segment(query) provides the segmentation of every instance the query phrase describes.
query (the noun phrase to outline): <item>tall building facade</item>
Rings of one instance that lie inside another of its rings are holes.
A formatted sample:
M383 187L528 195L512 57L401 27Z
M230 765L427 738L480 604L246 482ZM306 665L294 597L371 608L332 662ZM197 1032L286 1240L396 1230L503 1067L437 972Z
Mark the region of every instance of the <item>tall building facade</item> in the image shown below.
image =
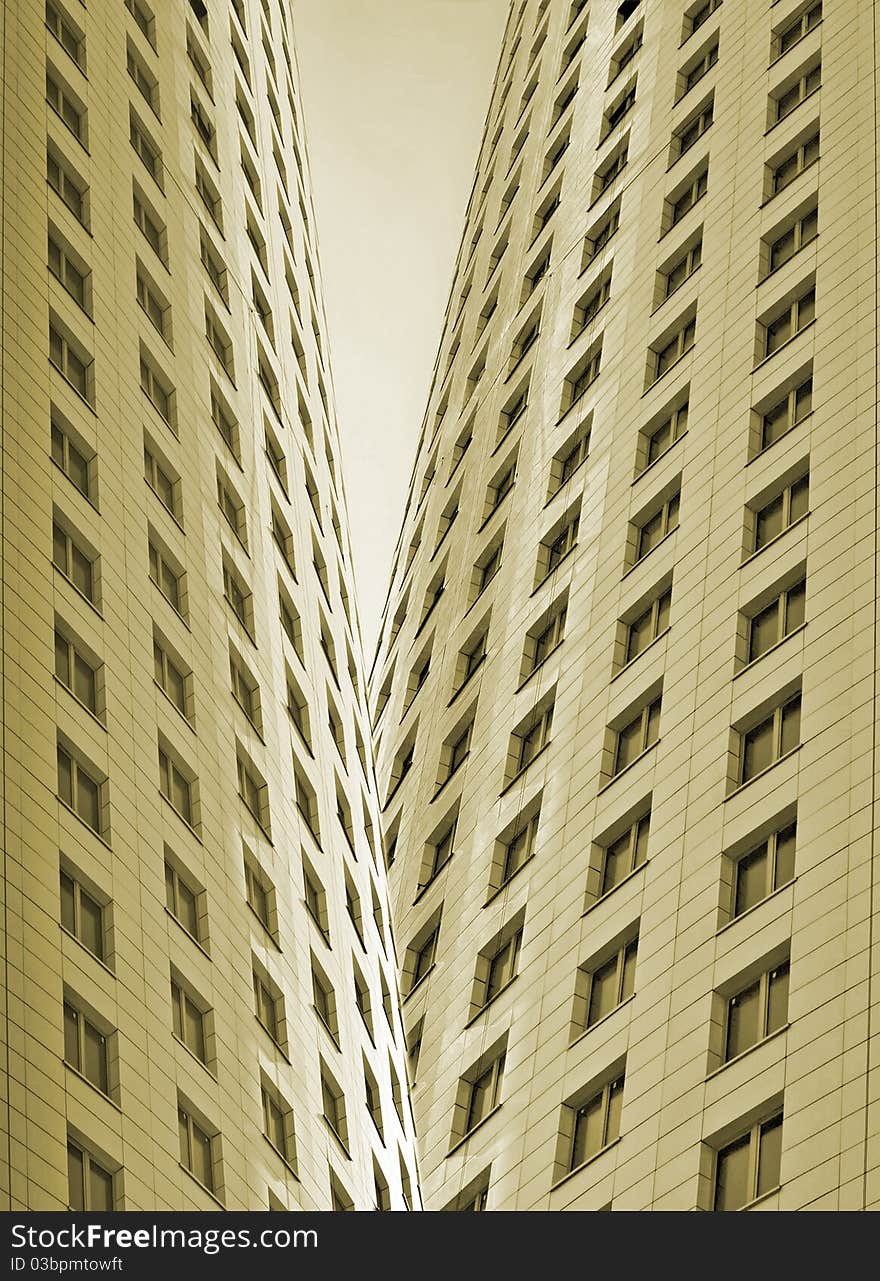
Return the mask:
M2 1180L4 1209L415 1209L418 1196L361 655L288 0L20 0L0 13L3 66L2 562L4 1042Z
M515 0L509 17L371 680L386 844L425 1205L445 1209L876 1209L880 1203L877 788L878 6L857 0Z

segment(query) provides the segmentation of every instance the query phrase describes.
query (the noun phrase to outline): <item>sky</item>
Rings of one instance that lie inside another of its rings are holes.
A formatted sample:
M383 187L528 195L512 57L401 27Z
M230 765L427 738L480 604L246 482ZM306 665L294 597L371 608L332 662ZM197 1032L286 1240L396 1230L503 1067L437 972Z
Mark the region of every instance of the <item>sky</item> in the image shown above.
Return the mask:
M432 372L509 0L297 0L294 11L303 102L353 549L360 617L368 666L371 661Z

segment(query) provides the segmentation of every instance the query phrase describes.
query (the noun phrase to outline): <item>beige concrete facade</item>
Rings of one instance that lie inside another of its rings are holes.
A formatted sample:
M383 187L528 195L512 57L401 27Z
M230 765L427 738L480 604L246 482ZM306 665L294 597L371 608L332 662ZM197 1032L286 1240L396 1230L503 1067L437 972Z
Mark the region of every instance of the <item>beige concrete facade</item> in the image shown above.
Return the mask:
M508 23L371 682L391 889L426 1207L480 1209L877 1209L880 1204L877 783L878 6L858 0L514 1Z
M291 22L288 0L88 0L11 0L0 13L3 62L2 355L4 938L2 1206L8 1209L363 1209L417 1206L418 1193L360 649Z

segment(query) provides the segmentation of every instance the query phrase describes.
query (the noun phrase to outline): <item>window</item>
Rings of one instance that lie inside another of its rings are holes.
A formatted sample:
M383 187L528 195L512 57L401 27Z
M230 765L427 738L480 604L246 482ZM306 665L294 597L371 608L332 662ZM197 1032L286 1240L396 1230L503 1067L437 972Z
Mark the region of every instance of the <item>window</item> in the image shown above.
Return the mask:
M458 814L457 808L450 818L445 819L440 831L427 843L418 887L420 891L428 886L446 865L453 856Z
M567 413L597 379L601 370L602 342L601 337L581 359L564 382L562 401L560 408L560 417Z
M344 1147L347 1147L347 1130L345 1100L343 1091L322 1064L321 1077L321 1084L323 1115L325 1120Z
M384 1142L383 1120L379 1088L378 1083L367 1062L364 1057L363 1064L364 1089L366 1106L380 1138Z
M163 179L161 154L158 147L150 137L133 111L130 111L130 144L142 162L147 171L162 191Z
M591 229L588 233L585 241L583 266L586 267L604 248L619 228L620 220L620 201L618 200L612 207Z
M231 341L210 307L206 303L204 312L205 326L205 333L208 343L230 380L234 383L234 359Z
M304 664L304 654L301 621L298 613L290 600L279 586L279 617L282 628L300 662Z
M600 196L610 188L614 181L626 166L628 153L628 140L628 136L617 146L612 154L595 173L592 194L592 202L596 201Z
M643 40L643 31L641 24L612 57L609 73L608 88L617 77L634 58L642 46Z
M179 480L172 476L152 443L147 439L143 446L144 469L144 479L174 519L179 521Z
M81 224L87 228L88 224L87 207L87 187L83 180L74 174L68 163L47 147L47 182Z
M109 1095L108 1047L106 1038L86 1015L67 999L63 1005L64 1037L64 1058L66 1063L77 1071L105 1095Z
M62 47L79 67L84 71L84 38L81 32L75 25L61 6L54 0L46 0L45 11L45 24Z
M650 812L639 818L621 835L601 850L600 859L599 897L604 896L632 872L644 864L646 860L650 823Z
M239 795L248 810L269 839L270 837L270 825L268 795L268 787L250 762L239 752L237 756L237 772Z
M667 588L648 605L626 628L625 653L624 663L628 663L634 659L668 628L671 603L671 588Z
M550 264L552 252L552 239L538 256L526 273L523 290L523 302L534 292L547 273Z
M691 61L681 72L679 76L679 89L676 100L683 98L692 88L696 86L716 63L718 59L719 43L717 36L704 51L700 53L695 61Z
M720 6L723 0L698 0L698 3L685 16L683 39L687 38L700 28Z
M737 1211L780 1185L783 1116L781 1112L768 1120L754 1125L745 1133L718 1150L716 1159L713 1207L715 1211Z
M138 260L136 270L136 296L138 303L151 323L163 339L168 340L169 318L170 308L151 281Z
M818 210L815 206L802 215L784 231L768 244L767 251L768 272L774 272L797 253L815 240L818 234Z
M642 471L663 455L687 431L689 404L686 400L670 413L664 415L659 424L650 426L642 435L644 447L644 466Z
M371 1006L371 1001L369 985L361 973L354 960L352 964L355 999L355 1003L369 1035L371 1040L373 1039L373 1024Z
M661 345L651 348L649 355L647 381L648 385L658 380L686 354L693 348L695 337L695 319L692 317L684 322L668 340L664 339Z
M74 696L74 697L94 714L98 714L96 669L86 657L78 651L76 644L56 627L54 636L55 644L55 676Z
M474 725L474 718L472 712L464 724L460 724L446 740L443 745L441 753L441 761L437 784L439 788L454 775L464 762L469 754Z
M661 701L659 697L640 710L637 714L616 732L612 776L616 776L643 753L655 744L659 736Z
M191 121L200 139L215 162L217 161L216 132L207 112L191 89L190 93L191 111Z
M196 190L204 206L218 230L223 233L222 203L219 193L200 160L196 156L195 161L195 184Z
M500 471L492 480L487 488L484 523L495 513L514 486L516 474L516 455L515 455L505 463Z
M155 543L151 540L148 545L149 557L149 574L151 579L174 610L183 617L183 602L184 598L183 583L183 574L178 572Z
M106 953L104 907L77 879L62 868L60 872L61 925L99 960L104 961Z
M817 128L808 138L786 153L770 169L770 195L777 194L786 188L805 170L819 159L820 133Z
M334 1041L338 1043L339 1039L339 1031L335 993L329 980L312 957L312 985L314 1009Z
M432 968L435 962L438 937L440 925L438 919L423 940L414 943L410 946L405 969L409 982L406 989L406 994L411 993Z
M518 364L535 344L540 333L540 325L541 321L540 310L533 314L520 331L512 347L510 361L510 371L512 372Z
M540 621L527 633L521 675L521 682L531 675L561 643L564 637L567 614L567 595L554 603L549 613L544 615Z
M246 519L244 505L218 466L216 478L217 486L218 505L227 523L243 547L247 550L247 538Z
M65 245L61 237L50 225L48 236L48 266L50 271L79 306L88 313L89 291L88 278L90 274L87 268L83 268L79 257Z
M783 312L764 326L764 354L767 358L815 319L816 290L812 285L808 290L788 304ZM811 408L812 380L801 389L803 398Z
M72 430L59 413L52 406L51 421L51 455L53 460L82 494L90 501L94 502L93 487L93 475L95 455L87 452L86 447L74 442Z
M781 593L777 598L750 619L748 661L753 661L772 648L793 631L804 624L806 584L804 579Z
M686 153L708 130L713 122L713 103L711 99L697 114L689 118L673 135L670 160L673 161Z
M807 35L822 20L822 2L810 5L789 22L781 27L774 35L772 53L776 57L780 57Z
M525 724L517 729L512 736L509 752L508 771L508 782L525 770L549 742L553 715L553 703L537 713L530 713Z
M213 1153L213 1139L184 1106L178 1105L178 1119L181 1163L201 1184L211 1192L215 1191L215 1183Z
M535 841L540 817L539 810L532 814L519 820L506 840L501 842L498 889L510 880L515 873L533 857L535 850Z
M296 728L307 747L311 750L310 718L307 700L294 678L288 670L287 677L287 707L288 713Z
M676 193L668 199L666 208L664 221L668 223L666 230L678 224L702 197L706 194L708 187L708 166L704 165L692 178L688 179L683 188L678 189Z
M478 959L474 1006L478 1009L483 1009L516 977L518 960L523 936L523 927L521 923L512 928L508 926L489 946Z
M272 1146L289 1165L293 1165L295 1160L290 1109L283 1105L279 1098L263 1084L261 1090L264 1134Z
M171 997L174 1033L201 1062L207 1063L205 1020L204 1013L176 979L172 976L171 985Z
M247 857L244 863L246 901L267 931L272 934L272 901L274 892L271 886L265 880L262 874Z
M785 961L761 975L728 999L727 1004L723 1061L728 1062L785 1025L788 1020L789 961Z
M702 249L702 232L699 239L683 252L666 271L660 271L660 302L670 297L697 269L701 265Z
M68 1140L67 1147L69 1208L75 1211L111 1211L115 1209L114 1175L82 1145Z
M759 844L751 849L735 863L734 873L732 918L736 918L794 879L797 824L793 822L773 832Z
M211 69L207 61L203 55L191 30L187 27L187 52L190 62L198 77L209 96L213 97Z
M86 121L86 112L80 101L54 70L47 67L45 83L46 87L46 101L83 146L87 146Z
M49 361L74 389L81 396L91 404L93 400L92 375L92 359L74 338L68 337L50 318L49 335Z
M74 539L56 519L53 523L53 562L56 568L71 582L74 587L94 605L98 603L96 586L97 572L97 557L92 557L78 545Z
M187 682L188 676L179 660L172 656L166 642L154 631L153 641L154 675L155 681L185 718L190 719L188 712Z
M162 418L173 430L173 392L163 375L158 372L149 359L142 350L140 361L140 385L142 390Z
M585 1027L589 1028L608 1014L633 995L638 942L637 936L619 948L616 953L594 969L585 971L586 989L586 1010Z
M463 1137L468 1134L498 1106L505 1062L505 1056L503 1052L498 1056L470 1082L466 1082L467 1088L465 1103L464 1132Z
M245 630L250 636L251 630L251 592L231 563L224 558L223 563L223 585L224 597L234 614Z
M294 769L295 797L297 809L316 843L320 845L320 833L317 797L314 789L299 768L295 764Z
M275 1043L281 1045L281 1032L283 1016L280 998L273 990L268 978L258 973L255 968L253 975L256 1015L258 1020Z
M813 66L803 72L794 83L784 90L771 97L771 105L772 119L775 124L789 115L811 94L821 86L821 63L816 62Z
M193 888L174 864L166 857L164 867L166 894L166 907L171 914L193 939L202 944L204 937L204 930L201 923L199 908L200 892Z
M590 421L588 420L571 435L561 449L554 457L551 467L551 475L548 499L560 491L588 456L590 443Z
M133 42L127 41L126 62L128 74L142 96L153 112L159 116L159 87L156 78L150 71L138 53Z
M58 792L60 799L100 836L103 831L102 799L102 783L91 774L88 768L79 762L59 743L57 748Z
M131 14L142 33L151 45L155 48L155 21L152 11L140 0L125 0L125 6Z
M610 266L602 274L599 279L587 292L576 305L574 312L570 337L572 342L589 325L610 298L611 278L612 273Z
M211 282L224 304L228 307L227 271L222 259L213 246L205 229L200 224L200 258Z
M571 1146L568 1168L572 1172L619 1137L623 1096L624 1080L622 1076L607 1084L596 1094L574 1110Z
M676 492L663 502L662 506L637 527L636 550L635 561L640 561L662 541L667 535L678 528L679 520L680 492Z
M133 215L135 223L150 246L165 266L168 267L167 250L167 240L165 226L148 205L135 185L133 192Z
M757 724L741 733L739 784L745 784L800 745L801 696L799 691Z
M311 867L303 860L303 881L305 906L325 941L329 942L330 936L328 918L326 896L323 886Z
M562 561L576 546L579 527L579 510L572 515L563 518L561 526L552 530L539 547L536 580L536 586L552 574Z
M809 472L788 484L784 489L764 505L753 513L754 527L754 551L760 550L808 512L809 506Z
M159 780L160 792L189 826L193 826L193 808L192 785L190 780L161 746L158 753L159 761Z

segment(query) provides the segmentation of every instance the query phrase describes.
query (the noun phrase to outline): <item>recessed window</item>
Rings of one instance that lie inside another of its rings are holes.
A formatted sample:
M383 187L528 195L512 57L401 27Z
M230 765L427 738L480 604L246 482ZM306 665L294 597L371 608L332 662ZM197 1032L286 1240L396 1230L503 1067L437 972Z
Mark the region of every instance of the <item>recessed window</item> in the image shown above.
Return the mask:
M462 1137L466 1136L490 1114L499 1105L506 1056L503 1052L498 1055L472 1079L462 1081L461 1085L465 1087L463 1100L464 1118Z
M534 710L512 735L508 756L508 766L505 781L507 784L529 766L550 741L553 715L553 701L548 706Z
M158 754L159 762L159 784L161 793L185 822L190 826L194 826L194 813L192 781L166 751L160 746Z
M205 333L208 343L221 365L224 371L233 383L235 374L233 350L231 340L217 318L211 307L206 302L204 311L205 325Z
M171 997L174 1033L201 1062L207 1063L205 1016L204 1012L179 981L172 977L171 984Z
M133 215L135 223L148 243L164 266L168 267L167 240L167 232L164 224L135 184L133 184Z
M775 831L736 861L734 870L732 918L736 918L794 879L797 824L792 822Z
M198 157L195 157L195 187L205 208L215 225L222 234L223 230L223 223L222 204L219 192L209 176L204 166Z
M81 69L85 70L85 40L83 34L57 0L46 0L45 11L45 21L48 28L65 51Z
M72 583L74 587L94 605L98 605L97 584L97 557L93 556L77 543L74 537L56 520L53 524L53 562L56 568Z
M129 39L126 50L126 65L129 76L152 111L159 116L159 90L158 81L138 52L133 42Z
M231 483L218 466L216 476L218 505L228 525L246 551L248 546L246 519L244 504L233 488Z
M789 964L787 960L765 972L729 997L727 1003L723 1062L734 1058L784 1026L788 1020Z
M808 512L809 508L809 472L786 485L783 489L761 507L753 511L754 531L754 551L760 550Z
M113 1211L116 1207L114 1176L106 1165L81 1144L68 1139L67 1146L68 1182L68 1197L70 1209L77 1211Z
M283 631L302 665L304 662L304 654L301 619L297 610L283 589L279 584L279 619Z
M678 327L672 334L650 349L649 354L647 381L648 385L658 380L694 347L696 325L695 318L691 317Z
M712 98L703 107L674 132L671 147L670 162L674 161L683 155L706 133L713 123L714 104Z
M172 469L149 438L146 438L143 446L144 470L144 478L165 508L180 523L180 479L172 474Z
M258 684L239 655L231 647L230 652L231 693L251 724L259 734L261 722L260 693Z
M64 747L59 743L57 749L58 797L84 821L98 836L103 835L102 792L106 785L86 766L78 760Z
M65 1000L63 1007L64 1033L64 1061L83 1076L102 1093L109 1096L109 1068L107 1039L87 1015L69 1000Z
M217 1190L214 1167L214 1138L193 1116L185 1106L178 1105L178 1120L181 1164L206 1188L213 1193Z
M664 454L687 431L689 406L687 400L669 413L665 413L659 422L652 424L641 433L644 463L638 471L644 470Z
M303 859L303 885L305 905L311 917L325 941L329 942L330 937L326 895L323 885L310 865Z
M437 782L437 787L441 786L451 778L463 764L469 754L474 725L474 715L471 711L464 721L459 724L445 740L441 749L441 759Z
M99 960L104 961L106 956L105 937L105 910L101 902L78 881L75 876L61 868L60 875L61 925Z
M339 1032L336 997L332 984L312 956L312 980L313 1002L316 1013L334 1041L339 1042Z
M345 1099L343 1091L331 1075L326 1067L322 1064L321 1073L321 1086L323 1115L325 1120L344 1147L347 1147L348 1137Z
M785 590L749 620L749 637L748 662L754 661L772 648L792 632L803 625L805 617L806 581L802 579Z
M88 187L84 180L77 175L70 164L57 153L52 150L50 145L47 149L47 182L82 225L88 229Z
M527 633L521 673L521 681L525 679L542 664L547 657L560 645L564 637L567 614L567 595L555 602L548 613Z
M77 393L90 404L94 404L93 369L93 359L75 338L50 318L49 333L49 361Z
M514 874L532 858L535 852L535 844L541 811L537 811L517 821L509 835L499 842L500 848L495 856L498 867L498 880L494 888L500 888L510 880Z
M182 662L172 652L167 642L154 629L153 640L154 676L156 682L183 716L190 720L188 692L189 675Z
M134 19L136 24L151 45L155 50L155 21L153 13L143 0L124 0L125 6Z
M686 180L667 200L664 210L664 231L678 224L706 193L708 189L708 164L704 164L694 175Z
M579 508L563 517L539 546L535 585L537 586L553 573L563 560L577 545L580 512Z
M158 146L149 134L135 113L131 109L130 114L130 128L129 135L131 146L140 159L145 168L161 191L163 188L163 167L161 153Z
M174 430L173 419L173 400L174 394L172 386L151 360L142 348L139 369L141 389L165 422Z
M523 934L523 913L519 914L501 930L481 952L478 956L471 1009L473 1016L488 1005L516 976Z
M440 925L439 919L435 916L434 923L425 928L416 938L408 949L404 967L404 976L409 981L405 985L406 995L413 991L433 966L435 962Z
M771 118L774 123L778 123L789 115L809 96L821 86L821 63L817 62L803 72L793 83L788 83L786 88L771 96Z
M766 253L769 272L775 271L801 250L814 241L818 234L818 209L814 206L799 217L778 235L767 243Z
M683 35L682 40L686 39L695 32L700 29L712 14L721 6L722 0L699 0L685 14Z
M612 776L616 776L643 753L655 744L659 736L661 701L658 697L644 707L616 732L613 759Z
M251 859L246 857L244 864L246 901L267 931L272 933L272 905L274 894L274 889Z
M264 973L260 973L255 967L253 974L256 1016L258 1020L274 1042L283 1048L282 1036L284 1023L283 1004L280 993Z
M620 199L611 207L594 225L587 234L585 241L583 267L588 266L604 248L619 228L620 222Z
M732 1211L740 1209L779 1186L782 1143L783 1116L781 1112L768 1120L753 1126L743 1134L717 1151L714 1183L713 1210L718 1211Z
M665 500L660 508L636 527L636 549L635 562L640 561L651 551L670 533L679 527L680 492L676 492Z
M634 659L668 628L671 605L671 587L652 600L642 612L628 624L626 629L625 652L625 663Z
M610 188L627 164L629 136L628 134L596 172L593 182L591 203L595 201Z
M193 886L176 865L166 857L164 867L166 895L166 907L171 914L193 939L200 943L204 943L204 929L199 907L200 891Z
M45 81L46 100L48 104L83 146L87 146L86 110L81 101L53 68L47 67Z
M170 307L140 262L136 259L136 297L139 305L155 329L166 342L169 340L170 320Z
M223 557L223 591L224 597L232 612L247 633L252 636L253 625L252 594L244 580L229 560Z
M718 60L719 42L717 35L705 49L698 54L695 60L691 60L679 74L679 84L677 98L679 100L701 81Z
M589 326L610 298L612 270L609 266L575 306L570 337L571 342Z
M697 269L701 265L702 257L702 232L699 239L682 252L665 271L660 271L660 283L661 301L671 296Z
M457 807L452 815L444 820L439 831L429 841L426 846L418 889L423 889L429 885L451 859L454 849L458 812Z
M151 579L171 606L179 615L184 616L184 574L173 565L168 556L153 540L148 543L149 563L149 574Z
M573 1109L571 1145L568 1166L568 1170L575 1170L619 1137L624 1085L623 1076L605 1085L601 1090L586 1101Z
M98 715L98 685L97 666L79 650L80 643L73 640L67 634L56 627L54 637L55 659L55 676L70 692L76 699L95 715Z
M50 226L48 234L48 266L50 271L81 309L88 313L90 300L90 271L76 252L68 246L61 235Z
M800 692L774 709L771 714L740 734L740 766L738 782L744 783L755 777L798 746L800 742L801 696Z
M588 1028L610 1013L631 996L634 991L638 939L634 938L625 943L610 957L594 968L585 970L583 974L586 990L584 995L585 1013L585 1027Z
M239 751L236 758L239 796L252 816L269 840L270 838L270 824L268 786L258 773L254 765Z
M633 822L629 828L600 851L599 886L599 899L606 894L646 861L650 826L650 812L643 815Z
M292 1112L273 1088L263 1082L261 1089L263 1124L263 1133L271 1145L289 1166L295 1166L295 1145Z
M500 570L502 562L504 530L500 530L492 540L490 544L484 551L475 565L472 574L470 599L472 603L478 599L494 579Z
M295 802L299 813L316 843L320 845L320 834L318 805L316 792L307 779L304 772L294 763Z
M790 148L770 168L769 180L770 196L779 193L792 183L798 176L818 160L820 148L820 133L817 128L803 142L799 142L794 148Z
M816 296L815 285L811 287L787 305L783 311L764 325L764 355L769 356L814 320L816 312ZM804 390L804 397L812 393L811 380L809 387Z

